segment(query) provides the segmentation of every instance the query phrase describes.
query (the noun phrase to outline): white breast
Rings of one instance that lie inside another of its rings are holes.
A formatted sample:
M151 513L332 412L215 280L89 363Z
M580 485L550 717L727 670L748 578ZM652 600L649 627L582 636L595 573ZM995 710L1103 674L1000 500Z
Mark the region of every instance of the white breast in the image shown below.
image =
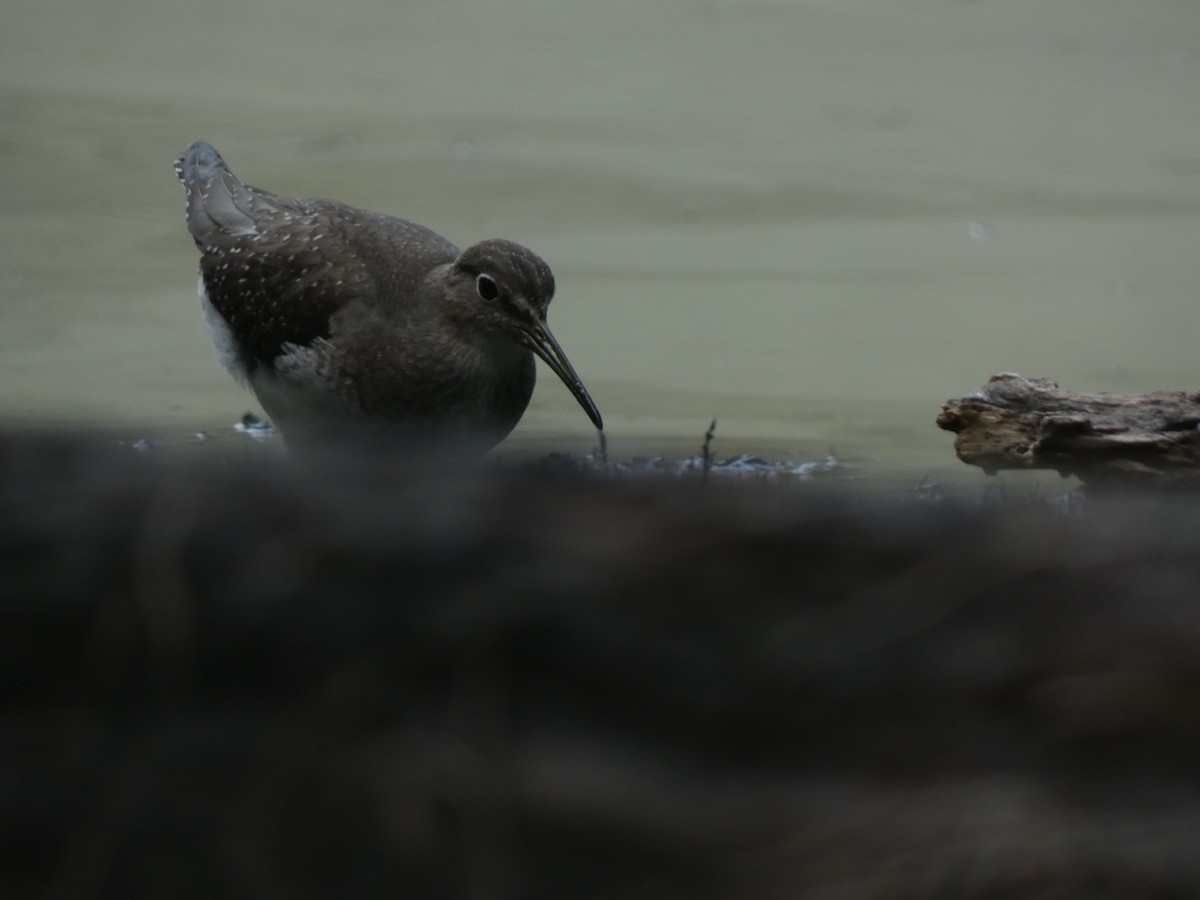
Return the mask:
M203 279L199 278L198 291L206 323L208 327L218 361L231 373L238 382L244 385L249 385L249 377L235 338L229 326L208 298Z

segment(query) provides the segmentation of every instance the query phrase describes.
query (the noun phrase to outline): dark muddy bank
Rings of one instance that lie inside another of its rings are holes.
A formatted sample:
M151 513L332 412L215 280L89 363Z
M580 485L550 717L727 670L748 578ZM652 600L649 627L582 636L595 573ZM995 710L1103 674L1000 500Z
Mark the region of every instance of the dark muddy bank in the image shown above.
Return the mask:
M0 792L0 893L7 897L578 898L656 897L1180 897L1200 883L1194 836L1200 832L1200 515L1187 505L1129 499L1070 512L1025 503L981 508L840 496L808 485L597 477L562 466L473 468L409 460L298 468L273 458L184 460L95 450L95 442L10 435L0 439Z

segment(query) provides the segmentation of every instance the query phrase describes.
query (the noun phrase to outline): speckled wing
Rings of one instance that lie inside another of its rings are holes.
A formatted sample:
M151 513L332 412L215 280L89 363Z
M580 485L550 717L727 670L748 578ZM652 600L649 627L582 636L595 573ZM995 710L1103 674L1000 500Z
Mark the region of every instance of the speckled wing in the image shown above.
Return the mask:
M187 194L187 226L202 254L200 269L208 300L228 325L244 364L273 366L288 344L303 348L334 333L337 313L351 303L402 304L412 296L431 267L454 259L459 248L429 230L408 221L351 208L337 202L283 197L246 185L233 175L214 148L199 141L190 146L175 168ZM397 279L394 259L398 253L409 257L411 279ZM420 248L419 259L412 259L414 246Z

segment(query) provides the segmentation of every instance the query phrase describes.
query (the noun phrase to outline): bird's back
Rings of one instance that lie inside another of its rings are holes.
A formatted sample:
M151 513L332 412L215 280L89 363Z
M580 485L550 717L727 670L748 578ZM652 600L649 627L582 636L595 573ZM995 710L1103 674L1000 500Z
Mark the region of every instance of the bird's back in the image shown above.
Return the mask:
M187 195L187 225L201 253L201 272L208 301L229 327L248 365L272 366L287 344L303 347L330 335L336 315L359 302L374 308L402 306L417 295L429 270L453 260L459 251L455 245L429 229L403 219L357 209L335 201L286 197L253 187L237 179L211 144L198 142L191 145L175 167Z

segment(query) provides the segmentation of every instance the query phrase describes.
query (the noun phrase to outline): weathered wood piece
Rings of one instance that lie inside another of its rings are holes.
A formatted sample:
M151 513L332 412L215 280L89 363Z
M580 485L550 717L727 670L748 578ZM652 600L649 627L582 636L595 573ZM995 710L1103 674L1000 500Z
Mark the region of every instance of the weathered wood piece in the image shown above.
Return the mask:
M958 458L991 474L1002 469L1053 469L1064 476L1075 475L1090 485L1147 484L1200 487L1200 392L1158 392L1138 395L1086 394L1061 390L1055 382L1045 378L1028 380L1015 373L995 374L983 388L961 399L947 401L936 421L941 428L956 433L955 448Z

